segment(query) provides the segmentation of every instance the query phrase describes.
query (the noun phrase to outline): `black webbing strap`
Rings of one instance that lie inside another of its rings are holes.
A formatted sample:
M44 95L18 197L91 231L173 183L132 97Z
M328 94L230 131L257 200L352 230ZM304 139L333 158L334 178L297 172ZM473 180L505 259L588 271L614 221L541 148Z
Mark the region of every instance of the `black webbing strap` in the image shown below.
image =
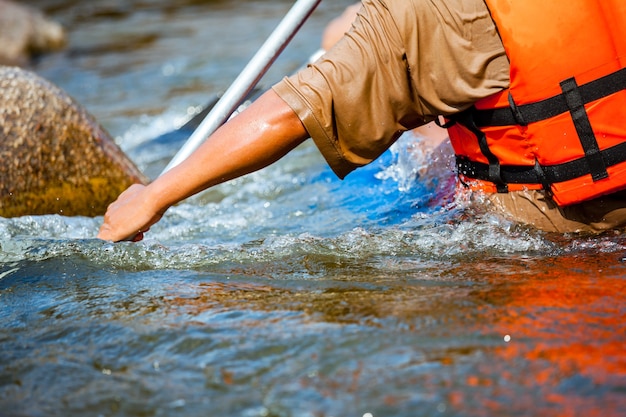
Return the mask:
M552 97L531 104L517 105L509 94L509 107L493 109L481 109L471 108L453 119L464 125L477 136L481 150L489 162L489 166L457 158L458 172L471 177L494 182L499 190L504 190L505 183L532 184L541 184L547 189L549 184L579 177L590 173L594 182L608 177L607 167L626 161L626 144L620 144L604 151L600 150L585 108L586 104L626 89L626 67L608 75L579 86L573 77L560 83L562 93ZM585 153L584 157L567 163L551 166L542 166L537 163L532 167L497 166L497 175L494 174L497 158L488 148L485 136L479 127L492 126L526 125L553 117L566 112L570 113L581 144Z
M533 166L524 166L500 165L500 178L504 183L515 184L543 184L545 188L549 184L563 182L589 174L590 172L586 157L582 157L575 160L557 165L545 166L541 166L537 164ZM467 158L457 156L456 160L458 172L468 177L488 181L492 181L490 177L490 165L483 163L468 160ZM600 151L601 156L609 167L617 164L626 161L626 141L610 148Z
M515 106L513 111L511 107L485 110L476 110L474 117L475 124L479 127L490 126L503 126L521 124L525 125L531 123L547 119L569 111L569 108L564 94L561 94L533 103ZM622 69L600 78L577 87L583 102L585 104L610 95L626 89L626 68Z
M585 157L588 163L593 182L609 177L594 133L585 108L583 99L580 93L580 90L574 78L569 78L560 83L564 98L567 104L581 144L585 153Z
M487 167L488 180L496 185L497 192L502 193L508 192L508 187L506 181L503 180L501 176L501 166L498 159L489 148L485 133L478 128L474 122L473 117L473 107L454 116L454 120L467 128L477 137L480 150L487 159L489 163Z

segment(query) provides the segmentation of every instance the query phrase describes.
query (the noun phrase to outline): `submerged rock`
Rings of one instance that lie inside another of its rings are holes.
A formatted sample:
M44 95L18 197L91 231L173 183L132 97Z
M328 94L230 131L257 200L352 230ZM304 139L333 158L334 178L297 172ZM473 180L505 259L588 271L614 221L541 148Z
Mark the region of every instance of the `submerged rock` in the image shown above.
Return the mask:
M147 179L118 147L110 136L95 120L90 114L62 90L33 73L17 68L0 66L0 180L0 216L5 217L42 214L52 214L94 216L104 214L107 206L125 189L133 183L146 183Z
M0 64L11 65L23 65L27 63L30 57L34 54L56 50L66 45L66 37L65 32L61 25L48 19L39 11L31 7L4 0L0 0Z

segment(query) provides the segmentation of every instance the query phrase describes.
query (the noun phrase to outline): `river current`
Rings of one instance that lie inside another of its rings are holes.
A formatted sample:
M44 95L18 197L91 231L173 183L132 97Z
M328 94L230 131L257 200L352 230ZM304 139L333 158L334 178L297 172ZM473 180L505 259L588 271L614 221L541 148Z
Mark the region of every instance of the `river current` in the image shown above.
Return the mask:
M407 134L379 160L339 181L310 142L304 144L273 166L204 192L172 208L141 242L113 244L94 239L102 218L40 216L0 219L0 416L375 416L621 416L626 408L626 234L611 233L596 237L544 233L511 222L486 210L478 196L455 195L449 159L424 151L418 136ZM288 1L34 0L25 2L40 8L68 29L69 46L62 52L38 58L29 68L60 86L90 111L145 173L154 178L187 138L179 128L217 94L226 89L292 4ZM263 89L300 67L318 47L323 26L351 1L324 1L261 82Z

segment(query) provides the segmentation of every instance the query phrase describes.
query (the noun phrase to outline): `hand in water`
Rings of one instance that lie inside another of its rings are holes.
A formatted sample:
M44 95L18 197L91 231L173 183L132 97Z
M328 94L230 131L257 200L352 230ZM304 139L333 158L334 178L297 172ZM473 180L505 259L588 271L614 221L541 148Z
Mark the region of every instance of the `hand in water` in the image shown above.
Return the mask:
M147 232L151 226L160 220L163 214L158 212L153 208L152 201L148 196L144 185L135 184L130 187L120 195L116 201L110 204L104 217L104 221L97 236L100 239L112 241L121 241L126 240L136 242L142 240L145 232Z

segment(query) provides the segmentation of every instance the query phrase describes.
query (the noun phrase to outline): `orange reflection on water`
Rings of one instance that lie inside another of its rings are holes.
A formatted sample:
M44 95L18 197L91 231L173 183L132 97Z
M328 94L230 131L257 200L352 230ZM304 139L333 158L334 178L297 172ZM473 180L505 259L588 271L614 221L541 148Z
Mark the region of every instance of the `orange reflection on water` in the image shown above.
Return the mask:
M466 383L471 386L498 383L499 388L494 388L494 397L534 393L528 400L541 396L549 410L537 410L539 416L549 411L551 415L568 416L596 416L619 415L626 410L626 273L615 259L615 253L590 256L569 256L550 260L535 271L534 275L518 280L510 278L511 283L504 283L483 294L491 305L484 311L491 319L486 333L500 335L503 346L496 349L493 364L482 364L476 374L468 376ZM502 412L502 402L485 400L483 405L492 412ZM517 392L507 392L507 387L516 387Z

